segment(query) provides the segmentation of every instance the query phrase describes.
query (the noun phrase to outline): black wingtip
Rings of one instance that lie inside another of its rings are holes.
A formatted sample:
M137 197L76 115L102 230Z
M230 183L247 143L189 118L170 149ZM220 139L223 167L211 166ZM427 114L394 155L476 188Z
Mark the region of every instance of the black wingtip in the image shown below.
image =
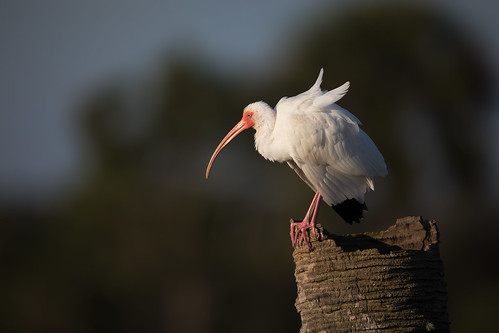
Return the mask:
M332 207L336 212L339 215L348 223L351 224L355 222L359 223L361 218L363 217L363 210L367 211L367 207L365 203L360 203L355 199L348 199L336 205L332 205Z

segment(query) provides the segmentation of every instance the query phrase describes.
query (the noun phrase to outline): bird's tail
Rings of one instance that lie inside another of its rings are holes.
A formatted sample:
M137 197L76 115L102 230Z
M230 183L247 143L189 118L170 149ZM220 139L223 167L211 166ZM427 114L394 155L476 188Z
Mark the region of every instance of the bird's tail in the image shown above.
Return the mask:
M363 210L368 211L367 207L365 203L361 203L355 199L348 199L336 205L332 205L332 207L336 212L339 215L348 223L351 224L355 222L359 223L361 218L363 217Z

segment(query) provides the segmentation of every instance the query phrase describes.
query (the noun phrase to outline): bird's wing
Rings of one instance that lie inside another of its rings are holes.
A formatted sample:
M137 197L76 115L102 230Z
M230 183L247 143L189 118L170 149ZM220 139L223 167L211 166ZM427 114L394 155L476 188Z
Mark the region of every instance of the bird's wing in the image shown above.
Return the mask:
M298 173L312 189L320 191L326 201L330 204L336 204L348 199L354 198L362 203L364 195L368 188L373 189L372 176L382 176L386 174L386 166L382 156L373 142L359 127L357 123L344 112L338 112L333 108L326 111L289 115L287 120L292 120L293 134L287 136L289 145L290 153L293 162L300 171Z
M317 79L316 80L314 84L310 89L306 91L299 95L306 95L304 94L310 95L314 95L320 93L321 93L321 88L320 88L322 81L323 74L324 72L323 68L321 68Z
M315 99L314 104L320 107L333 104L339 100L347 93L350 84L348 81L341 86L334 89L330 91L322 91L320 87L321 85L324 71L322 67L315 82L313 86L308 90L297 96L320 96L319 98Z
M279 138L282 144L287 146L291 160L287 162L303 180L315 191L320 191L325 201L329 204L337 204L349 199L357 199L360 203L364 203L364 194L368 188L374 189L372 177L386 175L386 166L382 156L373 142L359 127L361 123L355 116L335 103L345 95L349 87L349 82L331 91L322 91L320 87L322 81L323 69L312 87L303 93L293 97L281 99L276 106L276 121L274 129L275 138Z
M321 108L326 107L335 103L339 100L346 94L348 90L350 85L350 84L349 80L347 82L340 86L330 91L328 91L315 98L313 102L313 105L319 108Z
M364 203L364 195L372 183L372 179L369 177L345 175L346 174L339 173L324 165L303 164L300 169L307 179L309 184L313 184L313 186L308 185L315 191L319 191L323 197L323 200L331 206L339 204L349 199L355 199L360 203Z
M318 78L312 87L308 90L302 93L292 97L282 97L276 105L275 109L281 113L291 113L314 112L319 111L319 112L330 107L336 107L338 108L337 112L343 113L354 122L361 124L361 122L352 114L346 110L334 104L342 98L348 91L350 84L348 81L342 85L330 91L322 91L320 87L323 75L323 69L321 68Z

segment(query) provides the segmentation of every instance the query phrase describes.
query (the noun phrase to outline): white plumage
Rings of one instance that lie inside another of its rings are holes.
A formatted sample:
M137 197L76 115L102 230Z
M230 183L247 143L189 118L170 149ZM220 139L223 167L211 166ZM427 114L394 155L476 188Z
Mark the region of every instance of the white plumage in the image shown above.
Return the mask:
M364 195L368 189L374 190L373 177L387 175L384 159L374 143L360 127L361 123L353 114L336 104L348 91L349 81L332 91L320 90L324 70L321 69L315 84L305 92L293 97L283 97L274 108L261 101L248 105L244 110L242 119L221 142L209 163L206 175L208 177L213 162L222 148L243 130L252 127L256 130L255 137L255 147L262 156L271 161L286 162L300 177L311 188L330 206L338 207L345 202L350 203L341 209L350 209L352 201L357 203L352 207L357 211L352 215L336 210L347 222L358 221L362 215L362 208L365 208ZM306 228L316 226L312 215L316 216L319 202L315 197L312 205L304 221L311 215Z
M308 91L290 98L285 97L280 100L274 110L264 102L251 103L245 110L254 110L257 114L253 116L256 148L263 157L272 161L287 162L312 189L321 193L325 202L331 205L335 205L347 199L354 199L364 204L364 195L367 189L374 190L372 177L387 175L386 167L383 157L371 139L358 126L362 124L355 116L335 103L343 97L348 90L349 82L331 91L322 91L320 87L323 72L322 68L316 82ZM265 119L265 125L256 125ZM274 123L273 127L268 125Z

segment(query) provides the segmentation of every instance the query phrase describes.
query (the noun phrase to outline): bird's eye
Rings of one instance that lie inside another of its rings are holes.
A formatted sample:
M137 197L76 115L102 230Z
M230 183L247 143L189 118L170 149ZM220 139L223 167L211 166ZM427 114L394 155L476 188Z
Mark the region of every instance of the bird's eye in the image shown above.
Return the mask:
M251 116L251 113L247 113L246 117L247 115L247 118L251 118L252 114Z

